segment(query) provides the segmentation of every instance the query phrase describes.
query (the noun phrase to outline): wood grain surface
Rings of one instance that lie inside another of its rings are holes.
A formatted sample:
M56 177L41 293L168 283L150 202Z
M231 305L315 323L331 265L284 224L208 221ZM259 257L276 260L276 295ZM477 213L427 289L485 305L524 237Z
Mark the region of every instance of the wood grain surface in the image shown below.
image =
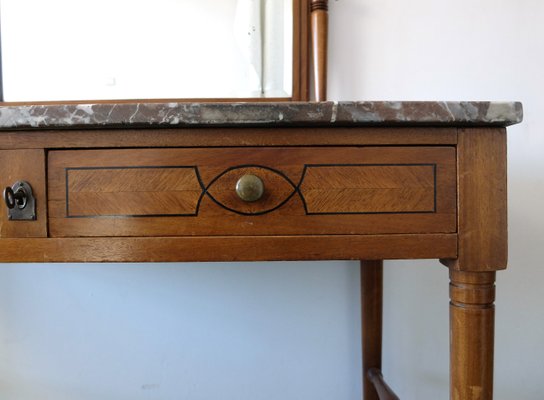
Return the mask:
M457 143L457 129L450 127L437 128L429 127L339 127L308 127L242 128L202 128L138 129L62 130L28 131L5 131L0 134L0 149L48 149L88 148L165 147L270 146L324 146L359 145L452 145Z
M445 258L455 258L457 250L457 239L455 234L437 234L399 235L329 235L269 236L147 237L134 238L126 237L82 238L0 239L0 262L165 262L218 261L271 261L294 260L351 260Z
M242 167L229 170L224 174L218 176L217 179L207 186L207 192L215 202L234 212L253 215L270 211L280 206L291 197L295 194L295 188L292 183L282 175L280 171L276 171L261 167ZM257 176L264 182L265 188L263 196L257 201L249 202L242 201L233 189L235 188L238 180L245 175L253 175Z
M4 188L8 186L12 186L15 182L23 180L28 182L31 186L36 202L36 220L32 221L12 221L8 220L8 210L2 198L0 206L0 238L13 237L47 237L47 209L45 175L45 154L44 150L37 150L4 150L0 151L0 192L3 192Z
M450 329L451 333L450 348L450 400L493 400L494 325L495 272L464 272L450 270Z
M311 35L309 5L309 0L297 0L293 2L294 23L293 26L293 86L292 101L310 101L310 48L309 44Z
M306 170L300 191L304 198L309 212L318 214L322 213L399 212L433 212L435 207L435 180L434 165L370 165L328 166L308 166Z
M161 168L128 168L70 169L66 170L66 217L117 216L170 215L196 215L199 201L202 192L195 169L190 167L182 168Z
M382 360L382 328L383 306L383 260L363 260L360 264L361 288L361 299L362 365L362 374L363 400L380 400L374 384L369 374L373 369L381 370Z
M328 0L311 0L311 19L313 67L314 71L314 92L316 101L325 101L327 98L327 77L328 43Z
M142 149L52 151L48 154L50 233L52 237L95 236L248 235L426 233L455 233L455 151L453 147L301 147L291 148L274 147L270 148ZM261 201L249 204L236 197L234 190L236 180L249 171L261 176L265 185L265 195ZM172 217L181 210L193 210L199 190L203 193L195 216ZM197 169L201 187L199 188L192 172L193 167ZM188 175L172 174L171 169L184 169ZM315 164L324 165L331 168L316 168L304 167ZM139 169L146 173L140 175L134 172Z
M375 368L368 371L369 378L374 386L377 397L374 398L377 400L399 400L399 398L393 391L386 382L380 370ZM372 397L364 397L363 400L372 399Z
M459 130L458 157L458 211L459 257L455 260L443 260L445 264L456 270L473 271L494 271L506 268L508 251L507 236L507 197L506 130L502 128L482 128L478 129L463 129Z

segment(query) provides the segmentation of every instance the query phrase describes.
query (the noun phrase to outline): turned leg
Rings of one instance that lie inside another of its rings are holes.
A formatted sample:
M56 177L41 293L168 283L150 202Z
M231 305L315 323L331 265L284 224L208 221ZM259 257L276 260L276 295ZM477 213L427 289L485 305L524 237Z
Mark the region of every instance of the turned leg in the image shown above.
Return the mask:
M315 101L326 101L327 93L327 56L328 34L328 0L311 0L311 20L312 42L312 50L313 56Z
M381 370L382 336L382 310L383 288L383 263L380 259L376 261L361 261L361 289L362 335L363 371L363 400L378 400L378 396L373 384L369 375L369 370L376 369Z
M495 285L495 272L462 272L450 270L450 396L450 400L493 400L493 363L494 341L494 313Z

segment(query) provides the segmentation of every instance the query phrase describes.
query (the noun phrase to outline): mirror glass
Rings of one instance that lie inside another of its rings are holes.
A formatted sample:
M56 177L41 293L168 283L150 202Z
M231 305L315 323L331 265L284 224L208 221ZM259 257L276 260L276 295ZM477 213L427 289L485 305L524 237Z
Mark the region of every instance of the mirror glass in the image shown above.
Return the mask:
M4 101L45 101L119 99L242 98L286 98L293 94L293 0L95 0L91 1L57 0L1 0L1 42Z

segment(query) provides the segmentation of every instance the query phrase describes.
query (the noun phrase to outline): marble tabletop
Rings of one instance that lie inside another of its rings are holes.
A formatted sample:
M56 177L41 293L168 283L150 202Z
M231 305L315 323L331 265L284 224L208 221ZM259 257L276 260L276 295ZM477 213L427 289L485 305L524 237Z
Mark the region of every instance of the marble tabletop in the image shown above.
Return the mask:
M523 117L522 105L518 102L429 101L421 102L408 101L310 102L274 102L233 103L141 102L117 102L48 104L14 104L4 103L0 108L0 130L27 129L52 129L146 127L231 126L326 126L335 125L346 126L387 125L468 126L507 126L521 122Z

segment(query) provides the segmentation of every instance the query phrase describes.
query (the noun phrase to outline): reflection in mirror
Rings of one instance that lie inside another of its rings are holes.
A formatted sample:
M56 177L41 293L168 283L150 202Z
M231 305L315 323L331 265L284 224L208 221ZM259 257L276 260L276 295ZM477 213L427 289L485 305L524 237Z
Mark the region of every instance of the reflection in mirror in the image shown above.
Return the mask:
M110 99L226 98L287 98L293 95L294 0L95 0L83 3L71 0L1 0L1 34L4 101L48 101Z

